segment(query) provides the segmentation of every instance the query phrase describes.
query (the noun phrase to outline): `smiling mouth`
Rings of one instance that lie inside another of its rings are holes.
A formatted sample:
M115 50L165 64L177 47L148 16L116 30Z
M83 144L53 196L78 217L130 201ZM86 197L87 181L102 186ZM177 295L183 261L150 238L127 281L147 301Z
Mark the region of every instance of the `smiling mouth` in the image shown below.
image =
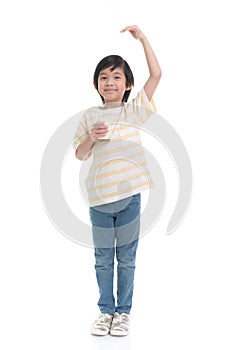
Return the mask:
M103 91L108 92L113 92L118 90L115 89L106 89Z

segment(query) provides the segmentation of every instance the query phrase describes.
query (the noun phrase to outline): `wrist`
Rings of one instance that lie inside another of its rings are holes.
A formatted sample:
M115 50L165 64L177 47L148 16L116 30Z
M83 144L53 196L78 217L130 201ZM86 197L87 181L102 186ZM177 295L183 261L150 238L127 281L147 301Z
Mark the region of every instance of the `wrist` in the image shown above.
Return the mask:
M148 42L147 37L144 35L142 35L139 39L140 41L143 45Z
M91 147L92 148L96 142L97 141L96 137L95 137L91 135L89 135L88 138L88 142Z

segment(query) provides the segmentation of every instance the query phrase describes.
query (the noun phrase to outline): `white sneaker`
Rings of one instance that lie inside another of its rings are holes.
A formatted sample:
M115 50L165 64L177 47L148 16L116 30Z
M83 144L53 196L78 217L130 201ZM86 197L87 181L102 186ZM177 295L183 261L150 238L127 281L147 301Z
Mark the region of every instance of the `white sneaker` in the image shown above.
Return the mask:
M106 335L109 333L111 325L113 319L113 315L107 313L102 315L102 312L92 325L91 330L91 334L96 335Z
M125 313L119 313L115 312L110 331L110 334L116 336L123 336L128 335L129 331L130 319L130 315Z

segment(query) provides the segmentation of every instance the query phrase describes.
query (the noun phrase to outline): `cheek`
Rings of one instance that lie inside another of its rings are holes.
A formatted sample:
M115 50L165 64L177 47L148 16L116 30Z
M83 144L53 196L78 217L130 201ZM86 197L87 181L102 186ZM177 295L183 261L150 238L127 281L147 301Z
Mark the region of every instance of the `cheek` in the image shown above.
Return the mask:
M99 81L101 82L98 82L98 90L103 90L103 86L104 86L103 82Z
M97 91L100 91L101 90L101 86L98 82L97 89Z

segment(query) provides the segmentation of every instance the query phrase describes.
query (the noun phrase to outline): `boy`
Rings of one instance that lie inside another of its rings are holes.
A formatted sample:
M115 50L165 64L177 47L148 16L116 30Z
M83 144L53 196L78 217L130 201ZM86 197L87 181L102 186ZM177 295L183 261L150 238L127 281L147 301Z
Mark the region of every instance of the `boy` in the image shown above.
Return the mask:
M129 331L129 317L132 304L136 251L138 244L140 224L140 192L149 188L152 182L149 175L140 141L139 131L136 126L144 123L155 110L152 98L161 77L161 70L156 57L146 37L137 26L126 26L121 32L129 31L133 37L141 42L144 50L149 71L149 77L142 89L131 103L127 103L131 89L134 84L134 77L128 64L121 56L111 55L102 59L97 66L94 75L94 85L102 100L104 106L89 108L82 117L75 136L74 146L78 160L87 160L92 153L93 161L86 183L89 199L90 213L95 251L95 262L96 275L100 296L98 303L101 313L92 325L91 333L95 335L127 335ZM118 262L117 271L117 306L113 293L114 265L115 254Z

